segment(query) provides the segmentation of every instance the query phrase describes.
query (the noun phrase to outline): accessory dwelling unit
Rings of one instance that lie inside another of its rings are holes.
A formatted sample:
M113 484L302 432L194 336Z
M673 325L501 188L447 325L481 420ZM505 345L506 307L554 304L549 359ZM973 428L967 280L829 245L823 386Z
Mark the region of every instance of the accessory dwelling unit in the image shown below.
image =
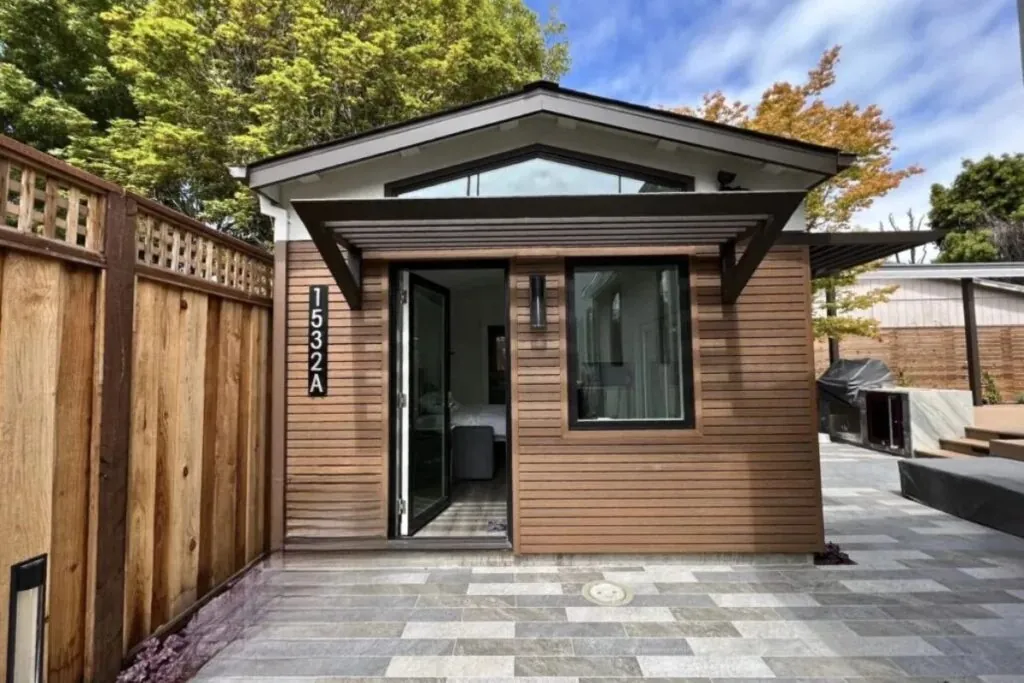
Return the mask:
M276 549L511 548L517 553L684 552L812 553L823 546L811 311L811 279L936 239L934 234L808 235L802 205L807 192L851 165L854 157L831 149L537 83L511 94L260 161L244 170L274 226L276 243L271 498L272 543Z

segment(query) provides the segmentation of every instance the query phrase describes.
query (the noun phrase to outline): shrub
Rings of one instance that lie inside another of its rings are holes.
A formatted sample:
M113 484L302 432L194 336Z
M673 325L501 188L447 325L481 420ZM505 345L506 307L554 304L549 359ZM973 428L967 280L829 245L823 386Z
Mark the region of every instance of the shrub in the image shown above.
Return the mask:
M1002 403L1002 397L995 380L991 373L982 370L982 388L983 402L987 405L992 405Z

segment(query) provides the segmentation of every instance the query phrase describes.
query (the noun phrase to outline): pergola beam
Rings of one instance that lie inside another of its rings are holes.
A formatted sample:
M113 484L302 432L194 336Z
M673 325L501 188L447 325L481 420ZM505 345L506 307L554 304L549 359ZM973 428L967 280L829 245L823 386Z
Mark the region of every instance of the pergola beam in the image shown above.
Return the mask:
M982 379L980 361L979 343L975 307L974 279L964 277L961 281L967 362L970 388L974 405L978 406L983 405Z
M349 306L353 310L362 310L362 272L361 255L357 250L348 250L349 260L346 259L339 244L331 230L324 227L322 221L310 221L306 226L311 238ZM351 266L355 266L355 274Z

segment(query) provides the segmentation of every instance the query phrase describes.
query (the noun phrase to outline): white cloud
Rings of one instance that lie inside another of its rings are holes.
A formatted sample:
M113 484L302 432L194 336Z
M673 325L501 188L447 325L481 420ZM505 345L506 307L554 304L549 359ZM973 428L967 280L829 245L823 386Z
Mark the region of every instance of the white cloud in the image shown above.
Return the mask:
M930 184L950 182L959 170L961 159L1006 152L1024 152L1024 85L1021 74L1020 44L1015 0L668 0L630 3L618 0L572 0L563 13L574 41L580 36L587 51L594 48L585 38L592 27L603 53L579 64L569 80L574 87L648 104L667 105L696 104L703 92L721 88L730 97L754 103L766 87L778 80L802 80L825 48L838 43L844 47L830 101L850 100L862 104L877 103L894 121L897 165L922 164L927 173L911 179L858 216L858 223L873 227L890 213L927 212Z

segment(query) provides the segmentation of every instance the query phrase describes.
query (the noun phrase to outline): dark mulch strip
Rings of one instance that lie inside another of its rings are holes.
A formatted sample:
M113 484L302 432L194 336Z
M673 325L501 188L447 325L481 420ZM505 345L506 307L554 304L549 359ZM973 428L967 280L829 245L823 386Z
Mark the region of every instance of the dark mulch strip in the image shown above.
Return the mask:
M842 551L839 545L835 543L827 542L824 552L815 553L814 558L815 565L854 565L856 564L849 556L846 552Z

